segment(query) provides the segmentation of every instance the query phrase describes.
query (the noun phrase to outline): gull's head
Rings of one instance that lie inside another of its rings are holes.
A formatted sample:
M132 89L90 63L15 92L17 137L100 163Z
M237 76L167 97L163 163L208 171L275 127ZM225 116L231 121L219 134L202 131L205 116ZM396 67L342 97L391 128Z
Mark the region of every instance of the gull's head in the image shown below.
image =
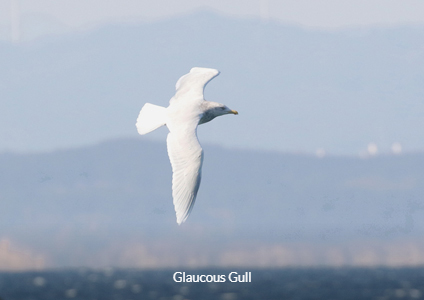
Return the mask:
M225 105L220 103L214 102L208 102L211 104L208 111L217 117L230 114L237 115L238 115L238 112L229 108Z
M215 109L217 117L218 116L227 114L231 114L238 115L238 112L235 110L233 110L222 104L221 103L219 107L218 105Z
M199 124L202 124L210 121L216 117L228 114L233 114L237 116L238 112L227 107L226 105L222 104L216 102L204 101L203 112L203 114Z

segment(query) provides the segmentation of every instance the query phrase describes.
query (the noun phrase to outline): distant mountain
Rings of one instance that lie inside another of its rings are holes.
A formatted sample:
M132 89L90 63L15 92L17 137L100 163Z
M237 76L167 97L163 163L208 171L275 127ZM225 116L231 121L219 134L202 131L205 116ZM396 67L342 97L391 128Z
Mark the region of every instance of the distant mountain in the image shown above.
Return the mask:
M174 93L174 85L178 78L195 66L215 67L223 72L206 88L206 98L224 103L241 113L237 118L222 118L202 128L203 141L232 147L314 153L317 148L324 148L330 153L355 155L364 150L370 142L375 142L380 152L388 153L393 142L400 142L406 152L424 149L424 131L416 129L424 127L424 84L424 27L404 27L384 29L358 29L329 32L308 30L272 22L244 19L233 19L210 13L196 13L191 15L153 23L143 23L136 25L112 25L87 33L77 33L46 38L16 45L0 42L0 91L2 107L0 122L0 149L26 151L56 149L90 144L111 138L136 136L134 124L139 110L146 101L165 106ZM161 132L150 135L155 139L162 138Z
M346 244L356 240L387 241L405 238L415 240L423 233L424 154L380 156L363 159L331 156L320 158L311 156L229 149L206 144L203 180L195 207L187 222L179 227L176 222L171 195L171 170L164 143L149 142L142 139L126 139L106 142L94 146L36 154L21 154L5 153L0 155L0 238L5 237L38 253L45 254L50 265L132 265L131 257L140 255L154 266L161 264L176 265L183 259L189 264L190 258L197 259L194 265L202 265L201 254L208 255L203 264L208 266L223 251L233 250L244 261L239 251L272 245L310 243L314 245L339 243ZM166 253L167 260L156 258L162 253ZM141 266L150 266L146 261Z

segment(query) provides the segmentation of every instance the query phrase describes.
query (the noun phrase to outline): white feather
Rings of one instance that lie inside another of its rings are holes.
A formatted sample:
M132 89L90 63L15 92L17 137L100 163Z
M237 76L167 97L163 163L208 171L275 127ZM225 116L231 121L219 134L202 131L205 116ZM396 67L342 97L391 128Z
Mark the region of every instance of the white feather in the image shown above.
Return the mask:
M176 86L176 93L173 99L185 98L189 97L194 100L203 100L204 89L208 82L212 80L214 77L218 76L220 72L215 69L195 67L190 70L190 72L183 76L177 81Z
M196 134L196 126L188 127L185 130L169 132L167 139L167 145L168 153L172 167L173 172L172 181L172 190L173 202L176 213L177 223L180 224L186 220L190 213L195 201L200 184L201 178L201 173L203 158L203 151L198 141Z
M152 131L166 124L166 108L148 103L146 103L141 110L137 119L136 125L137 131L138 129L139 134L143 135Z

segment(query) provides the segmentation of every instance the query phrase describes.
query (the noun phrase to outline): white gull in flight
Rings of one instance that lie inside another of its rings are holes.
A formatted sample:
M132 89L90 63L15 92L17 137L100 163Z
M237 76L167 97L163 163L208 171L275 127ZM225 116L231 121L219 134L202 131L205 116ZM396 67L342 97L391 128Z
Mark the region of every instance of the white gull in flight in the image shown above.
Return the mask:
M167 148L173 172L172 183L172 195L178 224L183 223L188 217L193 207L200 184L203 155L203 151L197 137L197 126L210 121L219 116L227 114L238 114L238 112L230 109L226 106L222 104L205 100L203 95L204 89L208 82L219 75L219 71L214 69L196 67L191 69L189 73L181 77L176 84L176 94L170 99L170 104L167 108L147 103L143 106L138 117L136 125L139 134L143 135L152 131L164 125L168 126L169 132L167 139Z

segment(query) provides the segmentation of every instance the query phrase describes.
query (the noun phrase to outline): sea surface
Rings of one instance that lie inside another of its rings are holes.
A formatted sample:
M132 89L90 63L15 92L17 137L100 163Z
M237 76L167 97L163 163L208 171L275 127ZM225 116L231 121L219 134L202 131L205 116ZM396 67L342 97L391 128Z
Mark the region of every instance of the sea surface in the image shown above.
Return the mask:
M332 269L324 268L302 269L203 269L151 270L115 269L111 268L101 269L86 269L56 270L35 272L0 272L0 300L6 300L78 299L91 300L167 299L172 300L197 299L216 299L221 300L256 299L260 300L283 299L303 300L312 299L334 300L387 299L424 299L424 267L419 268L344 268ZM226 281L217 283L185 282L175 282L173 278L175 272L183 272L187 275L225 275ZM251 282L235 283L228 280L228 276L231 271L243 275L246 271L251 272Z

